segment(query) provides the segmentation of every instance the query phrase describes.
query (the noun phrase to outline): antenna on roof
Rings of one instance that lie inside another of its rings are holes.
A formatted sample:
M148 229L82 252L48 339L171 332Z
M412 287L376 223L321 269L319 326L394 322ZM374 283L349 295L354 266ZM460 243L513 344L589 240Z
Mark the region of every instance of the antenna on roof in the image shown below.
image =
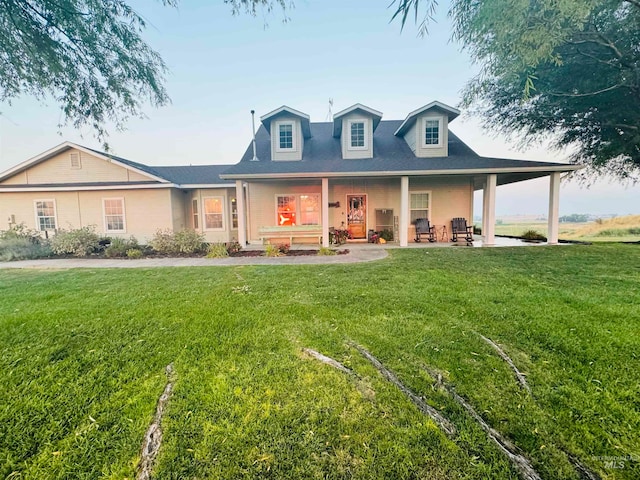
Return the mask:
M328 102L329 106L327 115L326 120L326 121L330 121L332 118L332 114L333 98L329 98Z
M252 127L253 137L252 141L253 151L253 157L250 161L257 161L259 160L256 154L256 143L255 122L255 118L254 120L255 111L251 109L252 123Z

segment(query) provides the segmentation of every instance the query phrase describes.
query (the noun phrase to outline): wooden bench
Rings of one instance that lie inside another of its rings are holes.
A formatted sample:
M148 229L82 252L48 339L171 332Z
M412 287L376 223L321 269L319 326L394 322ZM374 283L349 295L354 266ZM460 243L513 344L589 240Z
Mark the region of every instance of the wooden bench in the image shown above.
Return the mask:
M322 242L322 225L297 225L293 226L278 226L258 227L258 234L263 244L272 239L283 239L288 240L290 245L293 244L293 240L296 238L318 238L318 244Z

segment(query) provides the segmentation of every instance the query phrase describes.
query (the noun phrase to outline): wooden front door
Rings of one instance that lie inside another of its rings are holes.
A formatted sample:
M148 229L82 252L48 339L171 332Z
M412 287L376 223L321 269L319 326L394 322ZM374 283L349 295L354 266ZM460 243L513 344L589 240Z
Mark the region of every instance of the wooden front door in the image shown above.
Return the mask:
M366 220L367 216L366 213L366 195L347 195L347 204L348 208L347 221L347 228L351 233L353 239L362 239L367 237Z

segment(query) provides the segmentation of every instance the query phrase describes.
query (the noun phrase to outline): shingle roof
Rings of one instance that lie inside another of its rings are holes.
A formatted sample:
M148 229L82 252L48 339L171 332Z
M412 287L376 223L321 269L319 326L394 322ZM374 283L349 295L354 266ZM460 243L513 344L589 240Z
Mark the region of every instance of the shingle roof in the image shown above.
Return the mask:
M185 185L208 184L233 184L232 180L222 180L219 175L224 171L230 167L230 165L192 165L190 166L175 166L153 167L160 177L161 176L176 184Z
M393 134L403 122L398 120L381 121L373 136L373 158L363 159L342 159L340 139L333 137L333 123L311 123L311 138L305 140L302 161L271 161L271 147L270 138L266 130L261 126L256 135L256 145L258 161L252 161L253 152L250 144L240 162L232 166L223 173L223 177L230 178L249 176L258 177L262 175L266 177L301 174L309 175L336 174L357 174L370 175L374 174L389 175L399 171L405 174L432 171L458 173L469 170L498 169L509 169L515 171L524 169L564 167L568 170L573 170L575 166L559 163L483 157L477 154L449 130L448 157L417 158L404 139Z
M129 166L176 184L183 185L208 184L232 184L234 181L221 179L219 175L231 165L212 165L168 166L149 166L107 153L85 147L83 147L94 152L112 159Z

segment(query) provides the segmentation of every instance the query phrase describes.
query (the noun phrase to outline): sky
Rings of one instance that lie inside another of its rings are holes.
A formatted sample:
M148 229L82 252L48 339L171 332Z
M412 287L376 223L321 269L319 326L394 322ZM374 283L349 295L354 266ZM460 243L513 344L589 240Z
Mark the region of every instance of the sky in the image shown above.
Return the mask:
M135 0L130 3L148 22L143 38L161 54L170 71L165 82L172 104L157 109L147 106L144 119L130 119L124 132L111 131L108 141L113 154L149 165L236 164L251 141L251 109L259 117L285 104L310 115L312 122L329 120L329 99L333 99L333 114L358 102L382 112L384 120L404 119L408 113L434 100L457 107L464 85L478 71L460 45L450 41L451 26L446 14L446 2L442 2L426 38L418 38L416 25L409 23L402 32L398 21L391 22L390 0L296 0L293 10L259 11L257 16L232 15L230 6L220 1L184 0L177 9L162 6L161 2ZM11 105L0 103L0 173L67 140L100 150L101 146L89 129L77 131L70 127L59 128L61 113L54 100L42 102L26 97L14 100ZM640 186L627 187L605 178L586 189L575 182L562 182L559 213L590 213L595 215L640 213ZM565 162L567 156L541 147L524 151L483 129L478 120L463 114L451 124L451 130L482 156ZM540 179L497 188L496 215L546 214L548 210L548 179ZM476 196L475 211L480 214L481 198Z

